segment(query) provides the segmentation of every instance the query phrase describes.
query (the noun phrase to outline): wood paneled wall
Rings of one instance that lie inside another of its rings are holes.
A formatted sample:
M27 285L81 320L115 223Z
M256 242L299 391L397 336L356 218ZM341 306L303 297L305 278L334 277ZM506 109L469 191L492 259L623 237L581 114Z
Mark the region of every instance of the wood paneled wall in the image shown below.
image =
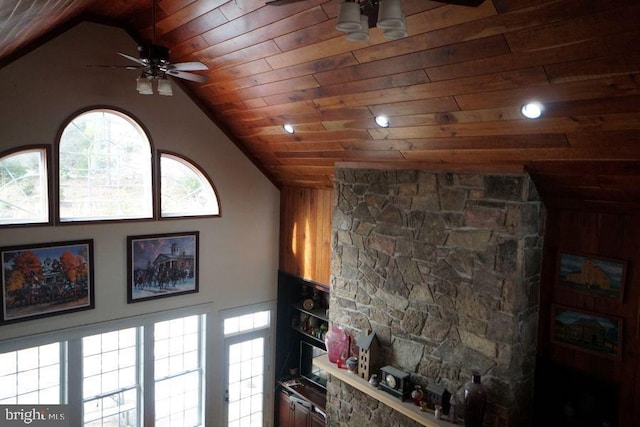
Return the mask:
M640 298L640 215L577 211L559 208L548 209L541 285L540 318L538 332L538 354L553 363L569 367L599 379L611 381L620 385L619 426L635 426L640 417L640 408L637 404L640 399L640 368L638 364L640 340L639 320ZM623 321L622 346L622 357L618 360L575 350L553 343L551 337L552 304L560 304L607 315L621 317ZM578 293L559 287L557 276L557 262L558 251L579 252L628 261L623 302L604 299Z
M305 279L329 285L330 281L331 226L333 207L333 190L296 187L282 187L281 192L280 251L280 269Z

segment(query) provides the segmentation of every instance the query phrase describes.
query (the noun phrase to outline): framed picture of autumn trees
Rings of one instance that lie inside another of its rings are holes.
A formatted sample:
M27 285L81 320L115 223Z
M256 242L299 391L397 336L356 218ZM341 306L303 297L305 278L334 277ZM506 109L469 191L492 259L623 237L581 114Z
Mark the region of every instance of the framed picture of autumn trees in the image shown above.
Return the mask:
M4 324L95 308L93 273L93 240L83 240L18 246L0 248L0 259L2 263L1 304L0 321Z

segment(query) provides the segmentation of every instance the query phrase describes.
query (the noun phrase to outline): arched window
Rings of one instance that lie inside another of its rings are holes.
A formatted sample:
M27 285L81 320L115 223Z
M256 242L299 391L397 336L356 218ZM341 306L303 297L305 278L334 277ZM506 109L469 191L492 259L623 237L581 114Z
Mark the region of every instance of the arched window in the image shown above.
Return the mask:
M145 131L133 118L115 109L97 108L79 113L66 123L60 134L57 159L58 189L58 207L56 220L63 223L108 220L154 219L154 200L159 199L159 218L167 218L220 216L220 204L215 187L207 175L198 165L179 154L165 152L157 153L159 183L152 182L152 147ZM47 146L32 146L13 150L0 155L0 225L49 224L53 222L53 210L50 203L50 154Z
M96 220L140 219L153 217L152 161L151 157L152 153L150 142L141 126L129 116L119 111L100 108L83 112L73 118L62 131L59 143L58 171L59 177L59 221L66 222Z
M195 164L181 156L165 152L160 154L161 192L161 218L192 216L218 216L220 211L216 192L210 180Z
M47 149L43 147L36 147L32 148L26 148L0 156L0 225L39 223L50 223L50 215L47 172Z

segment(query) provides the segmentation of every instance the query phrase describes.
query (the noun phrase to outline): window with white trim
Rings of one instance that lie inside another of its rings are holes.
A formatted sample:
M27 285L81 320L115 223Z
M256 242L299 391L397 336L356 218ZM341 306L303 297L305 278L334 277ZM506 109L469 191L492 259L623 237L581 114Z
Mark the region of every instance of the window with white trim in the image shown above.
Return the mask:
M0 354L0 404L58 404L63 403L65 394L63 372L62 365L65 361L63 357L65 348L64 343L53 343L4 353Z
M138 401L141 389L139 370L139 363L140 335L143 329L134 327L85 337L82 340L83 364L83 379L82 383L83 405L83 418L85 426L97 427L105 425L122 426L135 426L139 417Z
M204 367L201 359L204 333L204 319L200 316L189 317L156 323L154 329L155 421L155 427L168 427L181 425L188 426L203 425L202 419L204 376Z
M81 328L65 335L74 335L70 339L39 345L22 345L0 342L0 404L68 404L72 424L88 427L124 426L129 427L143 427L146 409L155 426L203 426L205 407L205 329L206 315L202 309L181 309L178 315L156 314L119 322ZM70 390L71 383L79 390ZM44 339L52 339L49 333Z
M54 166L58 177L56 221L63 223L116 220L220 216L220 205L216 190L210 178L196 163L177 153L154 152L146 132L134 118L118 110L106 108L98 108L84 111L71 118L61 130L57 148L57 162ZM49 150L45 146L17 149L0 156L0 225L53 223L50 204ZM159 183L153 181L154 156L159 170ZM158 197L159 213L153 214Z
M119 111L108 109L94 109L82 113L73 118L64 128L59 141L58 151L59 221L64 222L95 220L132 219L152 218L153 214L152 162L150 141L141 126L129 116Z
M225 382L226 422L222 424L231 427L261 427L265 425L265 420L270 414L264 405L268 402L266 377L270 360L267 349L269 340L271 317L271 310L260 310L234 316L225 317L223 321L223 329L225 340L226 378Z
M180 156L168 153L160 153L161 185L161 214L162 218L192 216L214 216L219 215L219 208L218 199L213 185L209 179L195 164Z

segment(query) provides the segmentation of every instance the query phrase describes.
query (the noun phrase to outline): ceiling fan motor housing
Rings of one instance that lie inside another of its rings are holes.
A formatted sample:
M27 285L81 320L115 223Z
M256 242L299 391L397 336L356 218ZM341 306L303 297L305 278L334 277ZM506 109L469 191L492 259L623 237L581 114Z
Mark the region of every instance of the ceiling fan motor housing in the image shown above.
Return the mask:
M152 45L142 45L138 46L138 50L140 55L140 58L144 60L148 60L152 62L168 61L169 55L169 49L165 46L150 44Z

